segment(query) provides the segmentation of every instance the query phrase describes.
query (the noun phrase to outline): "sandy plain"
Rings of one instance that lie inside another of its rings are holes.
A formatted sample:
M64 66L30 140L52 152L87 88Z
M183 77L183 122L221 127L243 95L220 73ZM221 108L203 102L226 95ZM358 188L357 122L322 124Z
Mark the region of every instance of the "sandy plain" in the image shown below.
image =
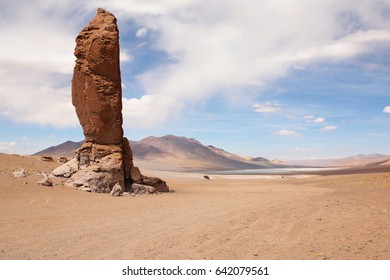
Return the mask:
M173 192L156 195L149 195L113 197L105 194L87 193L63 186L60 180L54 180L54 187L44 187L36 183L41 177L38 172L49 172L60 164L53 162L42 162L39 157L28 157L0 154L0 259L208 259L390 259L390 167L369 173L325 175L271 176L230 176L210 175L211 180L205 180L201 174L150 171L142 170L144 174L158 176L166 180ZM11 173L23 167L29 174L23 178L13 178Z

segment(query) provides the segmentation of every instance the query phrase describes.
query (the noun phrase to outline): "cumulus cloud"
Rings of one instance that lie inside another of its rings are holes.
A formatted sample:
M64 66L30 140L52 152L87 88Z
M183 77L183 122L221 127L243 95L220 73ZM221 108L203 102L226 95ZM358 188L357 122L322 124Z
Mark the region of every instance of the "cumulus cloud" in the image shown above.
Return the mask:
M280 104L276 101L269 101L262 104L256 104L253 106L255 111L255 112L264 113L273 113L277 112L281 110L282 105Z
M333 131L339 128L337 126L329 125L330 126L326 126L320 129L323 131Z
M73 31L81 17L76 20L77 13L70 15L78 4L60 3L50 0L28 1L3 1L0 28L0 36L3 42L0 47L0 96L1 100L0 107L0 115L17 122L44 125L51 125L55 127L70 127L78 124L71 101L70 82L75 59L73 55L75 34Z
M216 94L229 96L250 88L258 92L266 85L288 74L291 69L304 69L309 63L348 59L362 53L369 53L390 42L390 20L387 14L382 12L390 3L382 0L361 1L341 0L318 1L300 0L289 1L275 0L220 0L212 1L200 0L132 1L108 0L103 2L105 8L115 13L119 21L135 23L139 28L135 35L140 38L151 35L147 45L170 58L137 76L139 83L144 90L143 97L124 100L124 124L134 127L159 125L169 118L177 116L186 108L206 101ZM8 43L0 45L0 114L14 120L29 123L48 124L60 127L78 125L70 100L69 86L74 60L74 38L101 4L96 1L15 0L2 2L0 29L1 40ZM132 61L130 53L122 52L122 60Z
M146 36L147 34L147 30L148 32L147 28L143 27L141 28L139 28L136 32L136 34L135 34L137 38L142 38Z
M296 136L299 134L296 131L292 130L287 130L283 129L278 131L274 134L276 135L283 136Z
M16 142L0 142L0 151L6 152L10 150L10 149L16 145Z
M323 61L337 61L350 58L361 53L374 51L377 45L383 42L390 42L389 20L379 10L377 5L383 5L381 1L361 1L357 3L347 0L314 1L300 0L289 2L278 0L261 1L247 0L207 1L203 0L151 2L133 1L131 5L123 1L108 1L108 5L115 9L121 10L150 32L157 34L154 46L166 53L172 62L150 70L139 78L144 87L146 96L168 96L177 99L183 109L199 102L203 102L215 94L230 95L230 88L250 87L261 89L265 85L288 74L291 69L298 66L302 69L309 63ZM148 123L161 122L161 116L153 114L154 108L147 105L145 97L137 100L150 117ZM171 112L178 112L167 107L162 115L169 118ZM134 113L133 124L141 122L137 118L138 112L128 112L129 117ZM255 110L277 110L260 104Z
M390 106L386 106L383 110L383 113L390 113Z

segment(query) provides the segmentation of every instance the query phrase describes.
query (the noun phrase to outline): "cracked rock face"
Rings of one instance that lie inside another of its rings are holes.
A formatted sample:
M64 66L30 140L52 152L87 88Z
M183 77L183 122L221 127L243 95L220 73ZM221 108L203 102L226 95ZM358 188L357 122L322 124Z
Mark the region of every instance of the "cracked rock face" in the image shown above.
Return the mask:
M75 108L87 142L91 142L99 144L121 144L123 139L122 120L122 101L119 50L119 33L114 15L102 9L98 9L98 12L94 19L82 30L76 39L75 55L77 58L72 83L72 102Z

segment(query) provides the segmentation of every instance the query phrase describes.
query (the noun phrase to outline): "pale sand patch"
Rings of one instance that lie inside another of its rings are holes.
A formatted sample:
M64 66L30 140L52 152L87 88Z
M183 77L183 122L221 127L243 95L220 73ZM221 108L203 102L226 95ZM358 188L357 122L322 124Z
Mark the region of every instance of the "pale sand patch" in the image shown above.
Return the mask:
M148 171L142 170L144 174L162 177L176 192L155 195L112 197L108 195L87 193L62 186L59 180L55 180L53 189L36 184L40 177L35 172L49 171L59 164L41 161L37 158L0 155L0 259L329 259L390 259L390 175L386 173L323 176L305 176L299 175L272 177L237 176L231 177L211 175L211 180L205 180L202 174ZM23 167L30 174L24 178L13 178L10 173Z

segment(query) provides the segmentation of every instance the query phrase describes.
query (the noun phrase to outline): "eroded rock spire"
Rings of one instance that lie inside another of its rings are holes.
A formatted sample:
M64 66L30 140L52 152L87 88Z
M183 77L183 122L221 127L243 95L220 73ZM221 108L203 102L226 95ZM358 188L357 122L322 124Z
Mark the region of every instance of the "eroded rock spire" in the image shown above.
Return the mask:
M165 182L158 178L151 178L142 175L138 168L134 166L132 152L128 140L123 137L122 120L122 101L119 48L119 33L115 16L99 7L97 14L87 26L77 35L75 52L76 60L72 82L72 102L74 106L85 136L85 142L77 152L76 158L53 171L54 176L70 177L66 184L93 192L111 193L117 195L124 191L132 191L135 187L138 191L144 185L152 186L157 191L169 191Z

